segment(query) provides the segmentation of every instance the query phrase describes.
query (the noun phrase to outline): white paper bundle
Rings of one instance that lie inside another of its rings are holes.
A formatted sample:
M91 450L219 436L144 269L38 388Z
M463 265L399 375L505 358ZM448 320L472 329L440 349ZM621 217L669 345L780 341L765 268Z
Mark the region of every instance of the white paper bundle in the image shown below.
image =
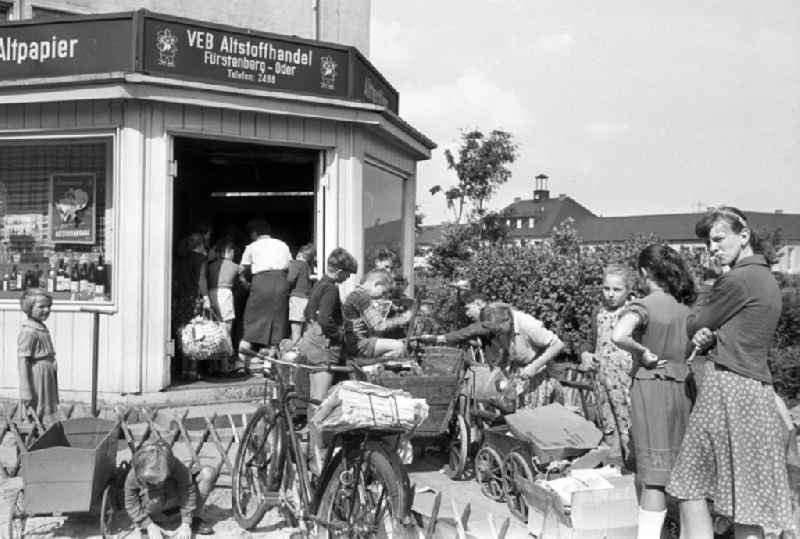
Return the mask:
M336 385L317 409L311 420L320 430L328 432L341 432L353 429L364 428L397 429L410 430L426 419L428 412L428 405L424 399L413 398L408 392L397 389L391 389L360 381L346 381Z

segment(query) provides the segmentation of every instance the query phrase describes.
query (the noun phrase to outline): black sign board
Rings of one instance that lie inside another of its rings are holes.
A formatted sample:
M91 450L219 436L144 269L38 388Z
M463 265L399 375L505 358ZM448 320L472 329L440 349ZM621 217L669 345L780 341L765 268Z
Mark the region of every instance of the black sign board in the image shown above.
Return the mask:
M68 76L133 70L133 32L132 19L129 15L123 18L110 18L70 19L62 22L28 23L0 26L0 80L9 80L49 76Z
M369 102L384 106L396 113L398 109L398 93L355 48L292 37L280 36L141 11L130 13L89 16L75 16L39 21L26 21L0 25L0 81L13 81L19 79L124 72L141 72L159 76L277 91L299 93Z
M336 97L346 97L348 92L348 51L312 45L301 41L293 41L261 36L256 34L223 30L207 25L178 22L145 17L143 70L148 73L220 83L242 85L261 89L310 93Z
M399 96L397 92L368 62L360 53L353 52L352 68L353 72L351 95L354 99L369 102L386 107L392 111L397 112L399 107Z

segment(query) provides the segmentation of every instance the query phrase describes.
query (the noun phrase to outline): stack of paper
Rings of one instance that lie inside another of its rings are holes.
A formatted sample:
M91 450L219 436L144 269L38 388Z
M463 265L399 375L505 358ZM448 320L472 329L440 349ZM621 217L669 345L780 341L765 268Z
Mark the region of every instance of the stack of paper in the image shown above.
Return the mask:
M599 470L592 469L590 470L573 470L569 476L543 482L546 486L558 495L563 505L568 507L571 503L572 493L579 491L610 489L615 488L606 478L615 476L612 471L603 469Z
M328 396L317 409L311 421L322 431L337 432L361 428L397 429L410 430L426 419L428 412L428 405L425 400L413 398L407 391L391 389L359 381L345 381L334 387Z

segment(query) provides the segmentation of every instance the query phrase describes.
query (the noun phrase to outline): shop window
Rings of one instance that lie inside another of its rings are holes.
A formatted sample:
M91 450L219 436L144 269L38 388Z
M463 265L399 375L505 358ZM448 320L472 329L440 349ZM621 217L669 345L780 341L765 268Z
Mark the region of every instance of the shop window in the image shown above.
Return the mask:
M363 196L363 210L365 270L371 269L378 254L389 249L392 253L398 270L402 261L404 240L403 227L405 181L402 177L368 163L364 167Z
M533 217L529 217L528 220L528 228L534 229L535 220Z
M23 288L38 286L50 291L56 300L79 301L109 301L111 291L111 261L108 255L107 212L110 208L110 178L111 146L108 138L51 141L0 141L0 280L0 298L17 299Z

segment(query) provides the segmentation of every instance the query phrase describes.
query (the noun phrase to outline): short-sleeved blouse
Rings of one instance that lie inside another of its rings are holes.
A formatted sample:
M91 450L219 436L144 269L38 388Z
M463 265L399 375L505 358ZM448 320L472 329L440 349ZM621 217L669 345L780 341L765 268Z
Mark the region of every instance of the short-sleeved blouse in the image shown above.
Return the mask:
M34 358L36 360L55 357L55 352L52 340L49 331L45 325L35 320L28 319L23 321L21 329L18 335L18 356Z
M658 290L643 298L632 301L624 311L636 313L642 321L634 334L636 340L660 358L668 361L665 366L652 369L645 368L639 364L639 358L634 353L634 379L668 378L684 382L689 372L686 360L688 341L686 331L686 319L689 309L664 291Z

